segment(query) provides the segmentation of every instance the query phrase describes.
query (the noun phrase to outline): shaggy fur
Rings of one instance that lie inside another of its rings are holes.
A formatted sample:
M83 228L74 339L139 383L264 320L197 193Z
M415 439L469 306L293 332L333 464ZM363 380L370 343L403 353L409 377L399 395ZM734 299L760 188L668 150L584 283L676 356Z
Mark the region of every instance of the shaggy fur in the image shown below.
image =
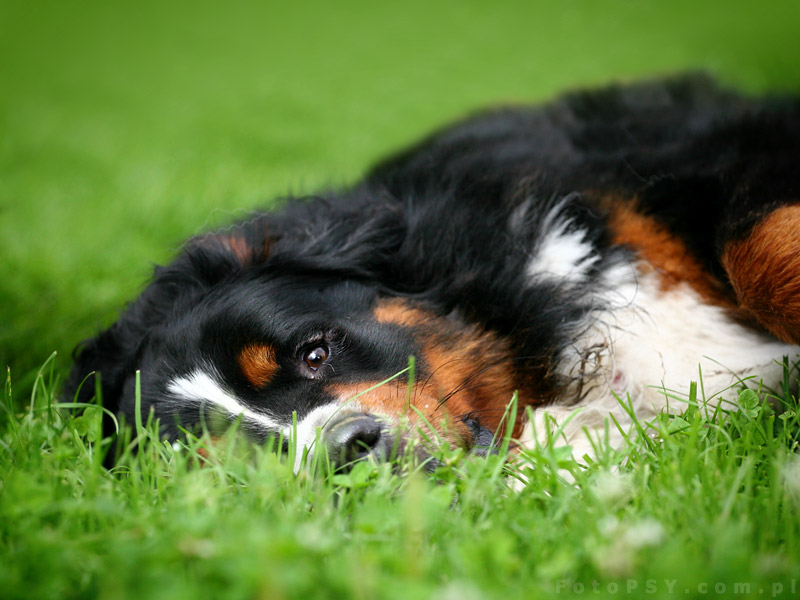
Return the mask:
M204 426L217 433L236 420L255 440L292 432L292 412L297 414L299 443L311 448L317 429L343 463L369 455L387 458L407 436L395 432L399 423L433 429L447 442L471 449L487 447L515 391L521 407L533 407L534 419L517 423L515 434L523 443L540 434L545 411L563 421L577 406L583 410L563 433L580 455L582 427L597 428L610 413L624 422L616 397L626 395L643 418L667 407L666 387L679 395L702 365L707 392L722 390L753 371L774 384L781 374L774 361L796 353L800 332L797 202L800 198L800 104L792 99L750 99L721 89L705 78L691 77L573 93L542 107L493 110L450 127L380 164L354 187L309 198L290 199L275 213L259 213L227 229L191 239L171 264L157 268L152 281L112 327L80 346L65 394L72 397L89 372L100 372L104 403L132 422L134 407L134 372L141 371L143 411L153 410L167 439ZM79 398L86 401L95 386L84 383ZM417 357L413 379L406 370L409 356Z

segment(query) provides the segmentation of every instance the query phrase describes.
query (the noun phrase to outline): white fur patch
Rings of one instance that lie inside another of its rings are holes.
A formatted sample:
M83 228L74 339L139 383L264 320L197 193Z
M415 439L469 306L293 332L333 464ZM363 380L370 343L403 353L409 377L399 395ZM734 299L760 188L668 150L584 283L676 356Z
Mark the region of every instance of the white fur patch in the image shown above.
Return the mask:
M219 383L215 372L211 370L213 375L201 369L198 369L186 376L180 377L170 382L167 388L170 394L176 398L196 404L209 405L225 414L231 420L241 417L248 424L255 427L265 433L276 433L281 431L283 423L279 420L269 415L251 410L232 394L224 389Z
M632 264L616 266L606 274L606 285L597 299L607 307L588 316L584 332L559 359L563 376L583 376L582 398L535 411L533 423L526 425L521 442L531 445L534 436L544 441L544 414L550 414L560 425L570 420L563 428L563 442L573 447L573 455L578 458L593 451L582 428L598 433L608 421L612 445L620 445L622 437L608 417L612 414L625 430L631 426L631 420L616 399L615 394L626 401L628 395L639 420L646 420L665 410L680 414L686 407L685 403L666 396L664 389L681 398L688 398L690 381L701 381L707 403L715 406L723 400L720 393L749 375L756 375L768 386L777 388L784 374L780 362L783 356L796 357L800 349L737 323L721 308L706 304L687 283L666 291L660 290L658 276L654 273L638 277ZM735 391L726 395L735 398Z
M225 390L218 380L219 377L212 368L209 372L198 369L187 375L176 379L169 383L168 391L175 398L200 405L208 405L224 414L229 422L240 418L248 425L268 435L281 435L291 444L295 443L295 430L290 419L280 419L265 413L253 411L231 393ZM317 436L317 431L324 429L327 424L345 408L347 413L360 412L361 408L358 403L345 398L340 401L316 407L296 423L296 452L294 468L296 473L302 465L304 453L310 458Z
M336 402L317 407L307 414L302 420L297 422L297 442L294 469L297 473L303 464L303 455L306 454L309 461L313 454L313 450L318 435L317 431L322 431L329 422L338 416L355 412L360 412L360 406L349 402L345 410L344 404ZM293 437L290 425L284 436L291 441Z
M526 266L526 274L528 278L549 277L571 282L582 281L590 269L599 258L590 242L586 240L586 231L572 226L572 221L561 217L563 203L559 203L548 214L541 225L542 235L533 255Z

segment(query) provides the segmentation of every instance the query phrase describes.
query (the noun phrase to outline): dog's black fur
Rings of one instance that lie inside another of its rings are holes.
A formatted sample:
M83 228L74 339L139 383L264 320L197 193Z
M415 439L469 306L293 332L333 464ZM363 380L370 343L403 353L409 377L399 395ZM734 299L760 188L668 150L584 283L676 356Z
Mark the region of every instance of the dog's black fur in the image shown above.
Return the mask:
M562 368L565 354L592 324L593 315L607 309L597 291L607 285L605 275L617 265L649 263L657 271L681 279L637 242L620 234L620 220L611 216L622 207L686 250L685 259L703 269L703 283L688 275L684 283L739 323L758 330L759 308L748 306L725 259L727 248L744 241L773 211L800 201L800 104L794 99L751 99L722 89L701 76L575 92L543 107L497 109L442 130L410 149L381 163L354 187L310 198L289 199L281 209L190 240L171 264L157 268L152 281L112 327L80 345L65 393L70 399L90 372L100 372L105 406L133 420L135 371L141 370L143 411L153 409L167 438L179 436L179 426L194 428L214 411L227 423L237 415L190 393L178 394L168 384L199 370L210 373L217 387L256 416L241 422L258 440L274 433L257 416L286 425L295 411L300 422L319 406L341 403L346 390L364 389L405 369L409 355L417 356L415 400L430 397L437 407L420 409L429 421L446 416L454 425L444 437L470 448L491 438L513 390L519 390L521 404L535 407L580 401L586 369ZM579 280L531 273L531 264L548 232L558 225L565 235L579 231L592 256ZM403 410L399 390L407 380L400 376L393 395L358 401L357 414L394 419ZM381 425L373 436L357 434L362 445L377 447L371 438L389 435ZM88 401L95 387L89 381L80 388L79 400ZM773 329L786 342L797 343L800 339ZM782 320L800 318L788 308Z

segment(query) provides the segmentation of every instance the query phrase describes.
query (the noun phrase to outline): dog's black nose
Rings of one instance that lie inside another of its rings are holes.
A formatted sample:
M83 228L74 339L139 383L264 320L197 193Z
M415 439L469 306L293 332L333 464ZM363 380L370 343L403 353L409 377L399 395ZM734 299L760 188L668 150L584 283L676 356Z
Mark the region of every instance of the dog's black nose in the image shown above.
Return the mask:
M329 424L324 433L324 440L330 456L335 464L343 466L371 455L380 460L386 460L391 449L391 436L383 424L374 415L358 413L346 415Z

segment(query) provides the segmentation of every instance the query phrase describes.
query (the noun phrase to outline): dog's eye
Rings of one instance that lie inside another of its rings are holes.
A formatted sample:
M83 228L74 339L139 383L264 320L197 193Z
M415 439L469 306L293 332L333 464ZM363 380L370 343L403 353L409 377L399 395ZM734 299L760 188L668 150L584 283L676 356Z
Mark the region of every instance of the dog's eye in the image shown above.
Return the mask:
M326 346L318 345L305 351L303 355L303 360L312 372L316 372L325 362L328 358L329 354L329 350Z

